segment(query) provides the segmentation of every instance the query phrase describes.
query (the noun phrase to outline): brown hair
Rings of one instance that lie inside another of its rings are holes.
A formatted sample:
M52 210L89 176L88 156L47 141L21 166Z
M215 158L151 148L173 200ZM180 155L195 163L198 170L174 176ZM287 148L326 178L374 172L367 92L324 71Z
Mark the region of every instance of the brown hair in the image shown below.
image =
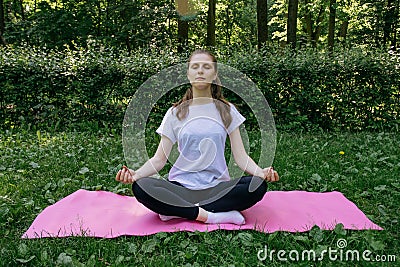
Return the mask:
M230 113L230 105L228 101L223 97L221 83L217 75L215 82L214 80L211 85L211 94L217 109L218 110L225 127L227 129L232 121L232 117ZM176 115L180 121L188 115L189 109L189 104L193 98L193 94L192 87L189 87L183 97L177 102L172 105L177 109ZM209 55L214 63L215 70L217 71L217 61L215 57L212 53L207 50L200 49L194 51L191 55L188 60L188 67L191 60L194 55L200 54L204 54Z

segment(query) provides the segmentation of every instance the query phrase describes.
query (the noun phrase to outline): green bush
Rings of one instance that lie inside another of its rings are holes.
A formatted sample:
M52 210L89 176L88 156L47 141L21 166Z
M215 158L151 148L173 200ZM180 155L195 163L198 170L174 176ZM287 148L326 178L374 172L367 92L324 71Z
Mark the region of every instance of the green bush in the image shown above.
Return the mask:
M226 50L215 51L220 62L228 65L244 73L256 83L266 98L272 110L278 128L286 130L319 128L329 130L380 130L384 129L397 130L399 124L400 98L400 85L399 56L378 51L365 52L361 49L339 49L331 53L324 53L309 49L293 52L289 50L267 47L260 52L250 49L237 50L233 53ZM139 50L128 55L124 52L108 50L92 51L83 50L62 52L28 48L0 48L0 112L3 128L27 126L31 128L46 127L56 129L90 125L120 129L123 119L124 113L130 99L140 85L150 77L166 67L187 61L186 55L171 55L167 49L161 51ZM154 128L160 123L163 113L170 105L171 101L179 98L183 91L178 89L161 98L154 108L161 113L149 121ZM257 125L255 119L248 107L234 93L225 90L226 97L237 105L248 119L248 123Z

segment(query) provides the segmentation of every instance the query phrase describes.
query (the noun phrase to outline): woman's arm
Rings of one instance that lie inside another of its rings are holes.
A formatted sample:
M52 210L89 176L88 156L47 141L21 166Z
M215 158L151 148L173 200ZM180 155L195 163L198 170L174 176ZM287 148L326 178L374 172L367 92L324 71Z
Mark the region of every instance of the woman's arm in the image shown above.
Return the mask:
M258 176L268 180L269 181L278 181L279 177L278 173L271 168L273 167L262 169L250 158L245 150L238 126L230 135L230 140L232 153L237 164L242 170L252 175Z
M156 173L162 169L165 165L167 161L172 148L173 144L171 140L165 136L161 136L161 140L157 149L153 157L151 158L141 167L138 170L134 171L127 168L124 168L118 172L116 176L116 180L125 183L131 183L143 177L147 177L152 175Z

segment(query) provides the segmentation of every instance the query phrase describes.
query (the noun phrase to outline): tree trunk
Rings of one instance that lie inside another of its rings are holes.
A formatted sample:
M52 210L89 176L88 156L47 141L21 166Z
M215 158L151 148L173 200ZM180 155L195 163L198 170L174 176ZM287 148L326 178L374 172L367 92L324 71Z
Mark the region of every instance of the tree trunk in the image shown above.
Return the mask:
M318 15L315 22L315 27L312 26L314 26L314 22L312 20L312 15L310 10L308 6L309 2L309 0L304 0L304 4L306 5L306 9L305 20L307 36L308 42L309 42L315 47L320 36L322 28L321 26L321 22L322 22L324 17L325 7L323 6L320 7Z
M384 16L384 26L383 30L384 34L383 39L383 43L385 46L387 42L390 41L391 41L391 33L395 30L394 27L393 28L396 19L395 14L395 0L388 0L386 10Z
M312 17L310 10L308 6L309 2L308 1L310 0L304 0L304 2L306 10L305 18L306 30L308 42L311 42L313 37Z
M228 3L226 10L226 27L225 31L226 35L226 43L227 45L231 45L231 22L229 14L230 14L230 4Z
M334 46L335 30L336 11L336 0L330 0L330 4L329 8L330 12L329 17L328 38L328 47L330 51L332 51Z
M258 44L258 48L260 49L268 40L268 0L257 0L257 16Z
M314 46L316 46L316 44L319 39L321 32L322 28L321 26L321 22L323 21L325 9L322 5L321 7L317 18L316 24L317 24L314 34L313 32L313 38Z
M7 43L4 38L3 35L5 31L5 24L4 7L4 1L2 0L0 0L0 44L4 45L8 44Z
M298 5L298 0L289 0L288 10L287 29L287 44L290 44L292 49L296 49L296 41L297 25Z
M342 23L340 26L339 34L338 36L344 39L342 40L345 41L347 36L348 27L349 23L349 19L347 17Z
M176 7L178 11L179 15L178 20L178 45L177 49L179 53L183 52L187 46L188 36L188 31L189 27L188 25L188 21L182 19L184 14L187 14L189 9L189 5L188 0L184 0L182 1L176 1L177 6Z
M216 4L216 0L209 0L209 5L207 21L207 32L206 45L209 46L214 46L216 45L215 30L216 32L215 22Z
M380 1L378 1L373 3L375 10L375 25L371 25L373 26L373 34L375 45L375 47L381 47L383 43L381 33L384 23L384 7L382 2Z
M188 21L184 21L180 19L178 21L178 48L177 48L179 53L183 52L187 46L188 36L188 32L189 28Z
M396 17L394 24L394 34L391 46L392 46L395 51L397 48L397 42L398 26L400 25L398 25L400 17L400 0L397 0L396 8L395 13L395 19Z
M20 4L21 13L21 17L24 22L25 20L25 14L23 4L23 0L20 0L19 4Z
M101 16L102 14L101 5L100 1L97 1L97 8L98 12L96 20L96 24L97 36L100 36L101 34Z

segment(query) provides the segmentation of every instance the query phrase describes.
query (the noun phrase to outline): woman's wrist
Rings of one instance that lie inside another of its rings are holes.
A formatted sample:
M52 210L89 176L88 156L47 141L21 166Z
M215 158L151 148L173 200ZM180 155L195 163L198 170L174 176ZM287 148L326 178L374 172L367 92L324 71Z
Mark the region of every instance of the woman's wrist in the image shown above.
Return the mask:
M256 176L260 177L264 179L265 177L265 175L262 169L258 170L254 173L254 176Z
M134 172L134 176L133 174L132 177L133 182L135 182L141 178L142 178L142 177L139 172Z

